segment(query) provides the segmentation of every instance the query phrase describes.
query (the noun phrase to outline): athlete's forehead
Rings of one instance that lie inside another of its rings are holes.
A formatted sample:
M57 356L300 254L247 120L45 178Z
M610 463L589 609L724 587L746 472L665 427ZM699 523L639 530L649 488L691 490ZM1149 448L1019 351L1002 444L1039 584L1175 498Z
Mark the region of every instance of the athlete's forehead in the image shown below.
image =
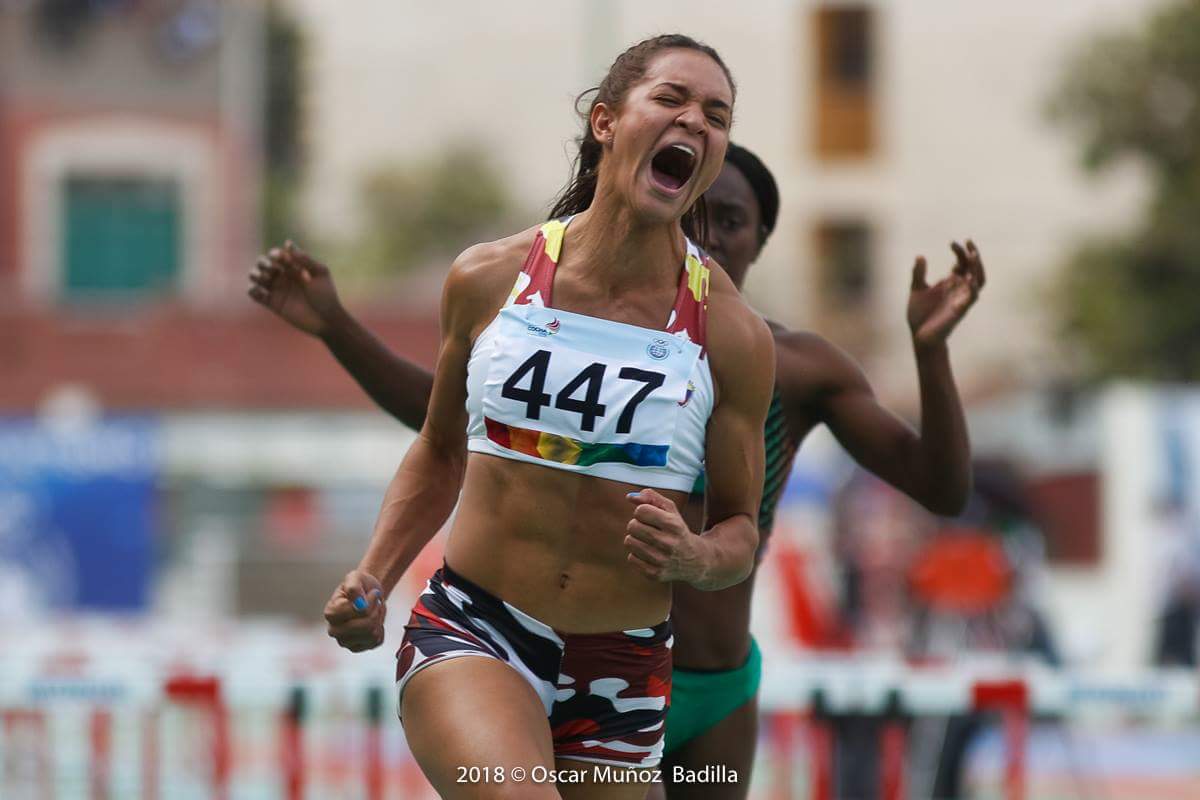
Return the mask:
M747 178L736 166L726 162L718 176L705 194L706 202L711 206L751 210L761 214L757 198Z
M687 96L698 98L703 104L732 110L733 100L732 89L722 68L708 55L699 51L681 48L673 48L658 54L648 65L641 84L653 88L664 86Z

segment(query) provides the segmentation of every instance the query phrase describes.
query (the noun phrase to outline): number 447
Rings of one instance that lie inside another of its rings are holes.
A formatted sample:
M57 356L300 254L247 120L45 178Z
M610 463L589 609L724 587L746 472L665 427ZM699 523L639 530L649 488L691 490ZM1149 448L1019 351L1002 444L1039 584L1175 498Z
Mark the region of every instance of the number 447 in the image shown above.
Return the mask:
M607 406L599 401L601 389L607 368L606 364L594 361L568 382L553 398L553 406L562 410L581 414L580 428L584 431L594 431L596 420L606 414ZM525 404L525 415L528 419L539 420L541 408L551 405L551 396L544 391L551 354L549 350L538 350L517 368L502 386L501 396ZM665 381L665 374L631 367L622 367L617 374L618 379L639 382L644 384L624 406L618 419L616 433L625 434L631 432L634 415L639 405ZM521 388L520 383L528 375L528 386Z

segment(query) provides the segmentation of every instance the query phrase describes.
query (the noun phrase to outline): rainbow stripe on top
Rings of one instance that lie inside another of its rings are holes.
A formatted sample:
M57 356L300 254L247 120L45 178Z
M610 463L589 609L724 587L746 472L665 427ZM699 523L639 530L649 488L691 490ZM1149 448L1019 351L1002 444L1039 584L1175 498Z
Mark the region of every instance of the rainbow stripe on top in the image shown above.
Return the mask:
M643 467L666 467L669 445L650 445L630 442L621 444L605 443L589 443L550 433L513 426L484 417L488 439L498 445L510 450L541 459L563 464L583 467L603 463L620 463Z

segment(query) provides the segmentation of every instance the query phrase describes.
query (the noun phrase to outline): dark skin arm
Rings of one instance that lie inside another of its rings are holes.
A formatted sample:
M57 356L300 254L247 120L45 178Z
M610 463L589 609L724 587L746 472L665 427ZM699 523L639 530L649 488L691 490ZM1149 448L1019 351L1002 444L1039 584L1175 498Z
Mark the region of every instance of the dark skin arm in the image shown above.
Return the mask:
M778 335L779 376L789 420L795 431L806 431L820 422L828 426L843 447L858 463L934 512L945 516L961 513L970 492L971 481L969 440L964 415L951 369L946 338L975 301L986 280L978 250L969 240L964 247L952 244L957 261L949 276L930 287L925 280L925 260L919 257L914 268L908 315L918 373L921 405L920 432L880 404L860 367L847 354L818 336L806 333L789 333Z
M433 375L422 367L398 356L354 318L340 303L330 270L289 241L283 248L274 248L258 259L249 276L251 283L248 295L299 330L321 339L334 357L367 394L385 411L410 428L420 430L424 422L433 386Z

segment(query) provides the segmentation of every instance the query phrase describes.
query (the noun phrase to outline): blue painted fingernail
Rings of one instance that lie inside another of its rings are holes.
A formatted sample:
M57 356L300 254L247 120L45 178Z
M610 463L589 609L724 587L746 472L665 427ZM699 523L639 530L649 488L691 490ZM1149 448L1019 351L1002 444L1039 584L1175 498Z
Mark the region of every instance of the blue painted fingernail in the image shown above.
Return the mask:
M632 499L637 497L639 494L639 492L629 492L631 493L627 493L627 497Z
M354 603L354 607L359 611L363 611L367 609L367 602L362 596L355 598Z

